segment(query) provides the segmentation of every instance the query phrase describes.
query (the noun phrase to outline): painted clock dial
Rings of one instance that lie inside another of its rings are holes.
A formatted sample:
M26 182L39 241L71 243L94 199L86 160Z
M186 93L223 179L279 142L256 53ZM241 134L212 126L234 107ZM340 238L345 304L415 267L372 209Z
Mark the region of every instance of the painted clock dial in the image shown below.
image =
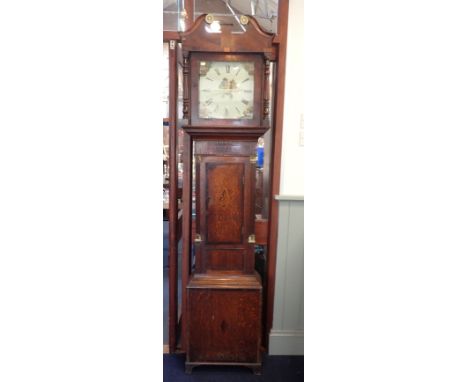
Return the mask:
M254 97L254 62L212 61L201 61L199 73L199 117L207 119L253 119Z

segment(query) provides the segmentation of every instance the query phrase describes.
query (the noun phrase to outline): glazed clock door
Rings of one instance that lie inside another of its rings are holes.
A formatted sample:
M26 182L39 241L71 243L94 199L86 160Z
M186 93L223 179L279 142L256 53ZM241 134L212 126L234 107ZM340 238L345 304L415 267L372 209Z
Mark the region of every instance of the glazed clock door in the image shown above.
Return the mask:
M253 270L253 248L249 240L249 236L253 231L253 196L252 189L255 173L249 157L234 157L210 155L208 156L199 156L199 182L198 187L200 196L197 200L199 213L200 255L199 271L204 273L217 272L225 272L246 273Z
M261 94L263 83L263 74L264 63L259 55L243 54L227 54L223 55L205 54L194 54L192 58L192 72L195 78L192 87L192 125L235 126L259 126L261 122Z
M200 61L200 68L199 91L199 114L200 118L217 119L253 119L254 83L254 63L247 61L238 62L222 61Z

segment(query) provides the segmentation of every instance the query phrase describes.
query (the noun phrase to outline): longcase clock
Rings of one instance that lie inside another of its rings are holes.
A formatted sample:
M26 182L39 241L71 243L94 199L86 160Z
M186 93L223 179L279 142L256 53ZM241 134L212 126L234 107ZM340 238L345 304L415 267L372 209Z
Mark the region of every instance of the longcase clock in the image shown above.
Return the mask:
M245 33L232 33L230 25L221 25L221 33L212 33L209 27L213 16L204 14L198 18L190 30L181 34L184 69L184 116L188 122L184 127L186 134L184 151L192 154L186 168L194 168L194 174L187 174L188 182L185 186L184 214L195 218L190 220L191 248L186 253L193 260L193 269L186 287L185 326L186 371L190 373L194 366L209 364L245 365L259 373L261 369L261 353L262 282L254 268L255 226L256 143L269 127L269 62L275 59L275 50L272 44L273 36L264 32L254 19L242 15L241 20L245 28ZM192 183L194 192L194 211L191 202Z

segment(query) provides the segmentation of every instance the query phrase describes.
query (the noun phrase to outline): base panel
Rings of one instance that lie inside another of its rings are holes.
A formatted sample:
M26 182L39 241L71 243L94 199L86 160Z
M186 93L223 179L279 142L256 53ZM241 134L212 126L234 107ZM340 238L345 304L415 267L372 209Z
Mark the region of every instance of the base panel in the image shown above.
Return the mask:
M186 362L185 365L185 373L188 374L192 374L193 368L200 366L240 366L250 368L255 375L261 375L262 367L261 368L261 363L239 363L205 362Z

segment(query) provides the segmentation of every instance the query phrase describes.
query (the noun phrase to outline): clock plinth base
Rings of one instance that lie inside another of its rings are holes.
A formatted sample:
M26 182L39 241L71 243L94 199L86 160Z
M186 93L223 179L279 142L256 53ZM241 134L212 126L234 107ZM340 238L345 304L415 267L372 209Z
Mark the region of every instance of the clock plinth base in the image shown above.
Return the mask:
M186 371L190 372L192 367L202 365L226 365L245 366L251 368L256 373L261 369L260 343L261 337L261 312L262 290L259 274L255 273L251 274L220 274L213 274L193 275L187 287L188 311L188 343L186 363Z
M214 362L208 363L186 362L185 367L185 373L188 374L192 374L193 369L198 366L232 366L239 366L246 367L251 369L253 374L258 375L262 375L262 370L261 363L249 364L243 363L245 364L239 363L220 363Z

